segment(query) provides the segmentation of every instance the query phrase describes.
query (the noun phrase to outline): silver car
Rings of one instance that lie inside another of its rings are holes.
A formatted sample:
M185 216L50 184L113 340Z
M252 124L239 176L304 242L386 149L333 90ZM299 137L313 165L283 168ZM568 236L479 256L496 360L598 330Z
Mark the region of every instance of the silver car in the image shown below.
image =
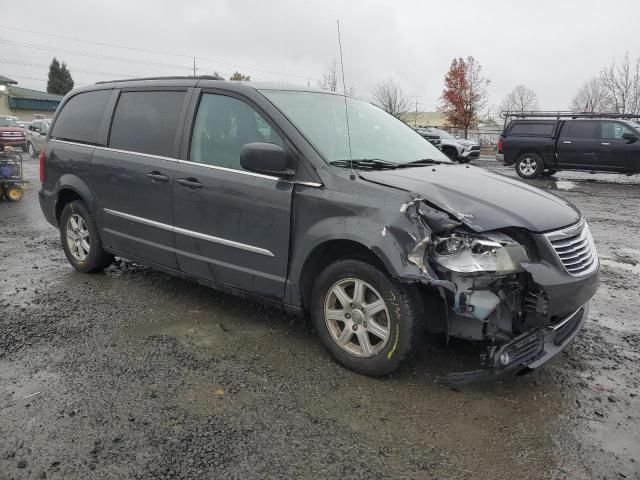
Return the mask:
M50 120L35 120L28 126L29 134L27 142L27 150L30 156L34 158L38 156L40 151L45 144L46 138L50 125Z

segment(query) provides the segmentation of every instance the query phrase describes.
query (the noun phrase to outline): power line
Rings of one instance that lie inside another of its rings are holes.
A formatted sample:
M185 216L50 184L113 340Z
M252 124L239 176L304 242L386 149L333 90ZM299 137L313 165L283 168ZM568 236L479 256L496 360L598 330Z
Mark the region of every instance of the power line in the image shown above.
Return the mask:
M156 50L140 48L83 39L55 34L47 33L10 26L0 25L0 28L52 37L67 40L108 47L124 49L133 51L178 57L192 60L195 56L182 53L166 52ZM309 76L280 72L254 67L221 61L204 57L196 56L198 60L215 64L230 66L236 68L288 77L310 80ZM51 47L41 46L44 47L51 49ZM66 52L70 54L77 54L75 53ZM0 41L6 41L1 39Z
M0 58L0 63L5 64L21 65L24 66L49 69L50 65L30 62L27 62L15 60ZM120 77L124 78L133 76L129 75L118 74L111 72L98 71L83 69L73 68L73 73L82 73L102 75L108 75Z
M127 62L129 63L173 69L177 68L183 70L190 68L183 65L169 64L122 57L111 56L79 51L50 47L46 45L16 41L0 38L0 42L12 45L48 51L65 53L71 55L75 55L104 60Z
M41 32L12 26L0 25L0 28L40 35L56 38L86 43L96 45L123 49L145 53L149 53L188 58L193 57L190 55L146 49L121 45L112 44L108 43L82 39L73 37L69 37L61 35Z

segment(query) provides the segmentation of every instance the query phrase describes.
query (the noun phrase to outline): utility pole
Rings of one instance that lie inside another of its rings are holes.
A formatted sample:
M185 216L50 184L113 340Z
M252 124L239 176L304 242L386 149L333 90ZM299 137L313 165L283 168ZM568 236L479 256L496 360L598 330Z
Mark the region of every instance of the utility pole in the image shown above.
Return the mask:
M414 128L417 127L418 108L418 101L416 97L415 104L415 109L414 124Z
M196 77L196 58L194 55L193 60L193 77Z

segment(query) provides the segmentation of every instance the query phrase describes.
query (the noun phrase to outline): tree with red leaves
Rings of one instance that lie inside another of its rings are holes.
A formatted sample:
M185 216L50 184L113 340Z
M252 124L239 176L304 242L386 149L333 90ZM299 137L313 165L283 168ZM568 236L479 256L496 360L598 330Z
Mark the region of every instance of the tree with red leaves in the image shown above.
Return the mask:
M464 129L466 139L469 129L477 125L478 117L487 100L487 87L489 80L482 76L482 66L470 55L466 60L461 57L453 60L449 70L445 76L445 87L441 98L442 103L439 109L444 115L448 123L454 127Z

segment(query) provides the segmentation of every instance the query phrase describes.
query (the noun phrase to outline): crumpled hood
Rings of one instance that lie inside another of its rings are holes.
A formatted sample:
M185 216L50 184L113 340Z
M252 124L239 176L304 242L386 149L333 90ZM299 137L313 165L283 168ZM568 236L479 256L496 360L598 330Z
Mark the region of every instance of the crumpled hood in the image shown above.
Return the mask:
M521 227L533 232L541 232L558 229L579 222L580 214L573 205L561 198L520 181L475 167L463 165L435 165L435 166L374 171L359 172L361 179L407 191L423 198L429 203L446 211L476 231L485 231L509 227Z

